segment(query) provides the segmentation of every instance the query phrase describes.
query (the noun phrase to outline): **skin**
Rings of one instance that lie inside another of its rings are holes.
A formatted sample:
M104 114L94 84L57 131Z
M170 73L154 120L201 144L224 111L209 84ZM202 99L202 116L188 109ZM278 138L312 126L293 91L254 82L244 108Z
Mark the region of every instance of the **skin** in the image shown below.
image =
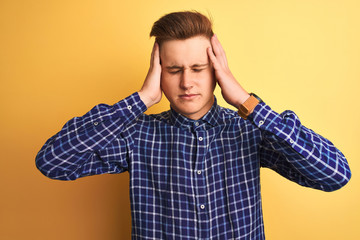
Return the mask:
M167 41L162 44L160 54L162 65L161 87L171 106L174 110L191 119L198 119L205 115L214 103L214 97L213 92L216 85L215 79L213 75L213 69L208 58L206 50L210 45L210 41L203 37L195 37L184 40Z
M237 108L250 96L236 80L229 69L225 52L215 34L210 40L202 36L198 36L183 40L171 40L163 42L160 50L158 43L154 43L153 49L151 54L150 67L142 87L138 94L148 108L160 101L163 92L169 101L173 109L184 116L194 120L198 120L208 112L212 106L214 101L214 95L213 93L216 83L220 86L222 95L226 102Z

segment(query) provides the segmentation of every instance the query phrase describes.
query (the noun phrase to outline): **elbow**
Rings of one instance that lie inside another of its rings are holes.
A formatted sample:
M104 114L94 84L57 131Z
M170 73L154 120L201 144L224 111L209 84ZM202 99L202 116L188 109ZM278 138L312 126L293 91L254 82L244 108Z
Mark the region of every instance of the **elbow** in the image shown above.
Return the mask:
M58 179L56 174L55 173L53 168L49 162L47 161L46 161L45 157L41 155L41 152L39 152L36 157L35 160L35 165L38 170L45 176L51 179Z
M349 168L348 167L346 168L345 169L343 173L334 174L336 175L333 177L331 182L327 184L324 184L322 190L328 192L332 192L340 189L344 187L350 181L352 174Z
M58 180L69 181L76 180L77 178L75 174L70 174L67 170L60 167L53 164L52 161L48 161L44 155L45 154L41 154L41 150L37 155L35 159L35 165L38 170L45 176L49 178L54 180Z
M61 144L56 144L54 143L56 135L54 136L47 140L47 141L40 150L37 154L35 158L35 164L37 169L45 176L51 179L58 180L64 180L66 181L78 179L78 175L76 173L69 165L73 165L69 163L67 167L65 162L69 162L70 159L64 160L65 156L68 156L68 152L67 152L61 147ZM76 166L73 164L74 168Z
M36 156L35 161L35 165L36 167L44 176L49 177L50 177L49 164L45 159L45 157L41 150Z

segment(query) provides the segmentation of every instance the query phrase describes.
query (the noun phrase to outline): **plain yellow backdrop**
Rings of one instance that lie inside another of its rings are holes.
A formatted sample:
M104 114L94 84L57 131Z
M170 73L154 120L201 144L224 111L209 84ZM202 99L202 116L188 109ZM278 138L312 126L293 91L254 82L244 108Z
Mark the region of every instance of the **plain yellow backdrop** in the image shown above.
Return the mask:
M302 187L287 180L270 170L264 168L261 173L265 229L267 239L276 240L332 239L337 240L359 239L360 231L358 226L360 217L359 198L359 135L360 27L359 0L295 0L181 1L59 0L35 0L31 1L0 0L0 79L1 83L0 106L1 145L0 178L0 239L7 240L29 239L46 240L75 239L98 240L130 239L131 221L128 188L128 173L87 177L71 182L56 181L45 178L35 167L34 158L45 141L59 130L68 119L83 114L99 103L112 104L140 89L147 72L153 39L148 36L153 22L166 13L183 10L196 10L212 16L215 30L226 51L231 70L247 91L257 93L275 110L279 112L290 109L296 112L304 124L332 141L346 156L353 174L352 179L345 187L335 192L327 193ZM148 114L168 110L169 104L164 98L161 103L149 109ZM218 88L216 94L220 105L227 106Z

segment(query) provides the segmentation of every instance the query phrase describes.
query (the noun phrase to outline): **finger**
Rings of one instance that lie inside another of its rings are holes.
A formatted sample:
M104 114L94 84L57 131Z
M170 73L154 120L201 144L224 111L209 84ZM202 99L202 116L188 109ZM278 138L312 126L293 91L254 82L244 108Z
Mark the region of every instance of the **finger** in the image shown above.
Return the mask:
M212 36L212 46L213 44L215 54L218 59L218 60L222 65L227 67L228 65L226 55L224 50L217 36L217 35L214 34L213 38Z
M158 43L155 42L154 47L154 54L153 56L154 62L156 65L160 65L160 56L159 47Z
M213 51L216 57L219 57L221 53L215 38L216 38L214 34L211 38L211 43Z
M156 42L155 42L152 48L152 50L150 60L150 67L153 67L154 62L154 58L155 52Z
M221 53L221 59L225 65L225 66L229 66L228 65L227 59L225 51L222 46L222 45L219 40L217 35L215 35L215 41Z
M219 64L218 60L214 54L214 53L211 47L208 47L207 49L207 53L212 64L215 70L215 71L219 70Z
M217 65L221 65L222 67L226 67L226 62L223 61L223 59L222 52L220 50L218 45L215 41L215 37L212 37L211 41L213 54L216 59ZM217 66L217 68L215 69L217 69L221 66Z

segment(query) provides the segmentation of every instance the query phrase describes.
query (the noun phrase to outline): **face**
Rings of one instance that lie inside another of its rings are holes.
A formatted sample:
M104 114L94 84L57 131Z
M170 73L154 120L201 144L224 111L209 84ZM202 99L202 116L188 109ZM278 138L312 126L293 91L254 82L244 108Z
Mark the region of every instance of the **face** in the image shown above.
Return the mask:
M161 87L165 95L169 101L173 109L179 113L191 119L198 120L210 110L214 102L214 96L213 92L216 84L215 78L213 73L213 69L207 54L207 48L211 46L210 40L202 36L198 36L184 40L171 40L163 42L160 49L160 56L162 68Z

